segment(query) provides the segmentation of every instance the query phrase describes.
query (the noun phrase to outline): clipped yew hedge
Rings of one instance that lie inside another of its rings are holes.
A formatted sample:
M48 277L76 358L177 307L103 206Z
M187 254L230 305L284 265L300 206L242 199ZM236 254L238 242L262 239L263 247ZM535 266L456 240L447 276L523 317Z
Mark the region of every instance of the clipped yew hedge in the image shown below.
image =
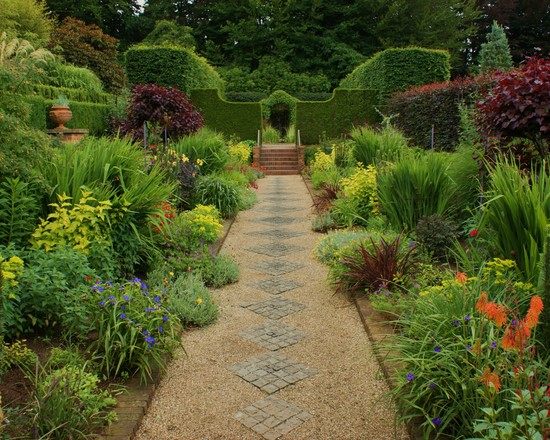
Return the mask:
M73 101L69 100L69 105L73 115L72 119L65 125L69 128L89 129L90 134L97 135L101 135L105 134L109 127L109 118L111 114L111 106L106 104ZM50 128L54 128L50 120L48 115L50 108L56 101L45 99L39 96L30 96L25 98L31 109L29 121L29 125L35 128L42 130Z
M257 131L261 128L262 122L262 110L260 102L231 102L227 101L220 96L219 90L213 89L196 89L191 91L190 97L192 102L203 116L206 126L225 135L227 137L235 136L243 140L246 139L257 140Z
M450 80L450 56L447 51L414 47L407 48L393 48L379 52L357 67L341 81L340 87L351 89L374 89L379 91L383 102L393 92L402 91L412 86Z
M288 106L290 113L290 121L292 125L296 122L296 105L299 100L288 93L282 90L277 90L270 95L266 98L261 101L262 107L263 116L267 121L270 117L273 108L279 105L284 105Z
M332 97L326 101L297 101L296 127L300 130L302 144L317 144L321 138L336 138L347 135L354 126L369 123L373 124L379 121L379 116L375 108L378 102L378 91L370 89L334 89Z
M188 94L194 89L216 89L223 90L224 82L214 68L203 58L198 55L191 49L179 47L163 47L138 45L130 48L126 53L125 62L128 80L131 85L142 84L154 84L166 87L175 87Z
M67 99L80 102L107 103L113 101L113 95L108 93L88 91L81 89L63 87L59 87L39 84L30 84L28 88L29 93L34 93L46 99L57 99L60 95L64 95Z
M448 82L430 84L412 88L404 92L394 94L387 103L386 112L395 116L392 121L411 141L414 145L425 148L431 148L431 136L432 124L434 128L434 149L452 151L459 143L460 118L459 107L461 103L472 105L482 91L490 86L492 80L488 77L478 77L476 78L463 78Z

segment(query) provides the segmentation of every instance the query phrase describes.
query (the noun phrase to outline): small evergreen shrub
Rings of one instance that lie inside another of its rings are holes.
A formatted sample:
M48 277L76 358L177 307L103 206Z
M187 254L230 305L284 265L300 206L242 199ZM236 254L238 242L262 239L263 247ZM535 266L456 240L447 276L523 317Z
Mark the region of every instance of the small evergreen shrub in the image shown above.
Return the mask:
M218 306L213 302L211 294L204 284L200 276L192 274L184 274L177 277L174 281L169 283L167 293L171 306L171 310L178 318L183 325L193 325L201 327L212 323L217 319L218 313Z
M416 238L419 244L431 253L437 260L444 260L448 250L454 243L458 235L458 229L456 224L451 220L440 215L434 214L420 219L416 227Z
M503 27L499 25L496 21L493 21L490 33L487 36L487 43L482 43L479 55L479 68L481 73L488 73L496 70L503 71L509 70L513 67L513 63L507 38Z

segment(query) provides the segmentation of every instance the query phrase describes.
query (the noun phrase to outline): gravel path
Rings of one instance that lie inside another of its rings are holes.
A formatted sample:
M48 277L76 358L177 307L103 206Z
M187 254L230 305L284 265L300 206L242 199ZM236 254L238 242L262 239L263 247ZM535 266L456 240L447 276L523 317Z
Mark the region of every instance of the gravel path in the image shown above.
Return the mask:
M213 292L221 310L219 322L209 327L188 332L183 337L186 354L180 353L172 363L155 396L136 438L167 440L307 439L316 440L361 439L378 440L407 438L401 429L395 429L395 413L385 394L387 388L355 307L342 297L335 295L326 281L326 269L312 258L312 250L320 235L310 231L311 199L300 176L271 176L259 182L259 202L253 209L239 214L222 249L237 260L241 268L241 282ZM270 275L286 270L293 270L282 275Z

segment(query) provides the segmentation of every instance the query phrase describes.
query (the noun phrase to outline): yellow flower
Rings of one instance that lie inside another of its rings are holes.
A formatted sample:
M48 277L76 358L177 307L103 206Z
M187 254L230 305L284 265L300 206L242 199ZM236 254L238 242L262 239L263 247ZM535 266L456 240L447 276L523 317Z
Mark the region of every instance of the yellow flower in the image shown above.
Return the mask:
M182 154L181 157L181 161L185 163L189 162L189 158L184 154Z
M200 297L199 296L196 300L196 304L199 305L203 303L203 299Z
M205 162L201 159L196 159L196 163L198 166L202 166L204 163Z
M174 272L170 271L169 274L172 278L174 276Z

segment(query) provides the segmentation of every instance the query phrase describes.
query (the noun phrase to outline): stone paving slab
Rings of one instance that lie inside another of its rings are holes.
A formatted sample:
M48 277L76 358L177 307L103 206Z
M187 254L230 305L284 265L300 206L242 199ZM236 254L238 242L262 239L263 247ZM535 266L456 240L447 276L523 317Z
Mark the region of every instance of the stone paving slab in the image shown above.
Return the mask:
M270 275L281 275L292 272L304 267L303 264L293 262L281 259L270 259L272 260L262 261L258 263L254 266L254 269Z
M248 232L245 234L254 236L271 238L282 239L286 239L301 236L306 234L303 232L294 231L277 228L274 229L270 229L257 231Z
M242 305L242 307L246 308L256 313L269 319L280 319L291 314L298 312L304 309L306 305L283 298L277 297L268 300L252 303Z
M260 281L252 284L252 286L256 287L267 293L274 295L278 295L280 294L303 286L303 284L298 283L294 281L278 277L274 277L269 279Z
M294 206L282 206L278 205L266 206L268 204L254 208L254 211L265 212L273 213L274 212L282 213L291 212L303 211L310 208Z
M237 412L234 416L234 418L263 437L268 440L273 440L277 439L303 424L313 416L308 412L303 410L297 406L272 396L269 396L264 399L258 401Z
M256 343L264 348L274 351L293 345L303 339L305 335L302 331L291 326L277 321L270 321L260 326L251 328L240 333L241 337Z
M274 242L270 242L272 243L262 244L246 248L247 251L249 251L273 257L278 257L290 255L300 251L304 250L304 248L299 246L289 244Z
M270 216L256 219L252 220L253 222L258 223L264 223L278 225L291 224L296 222L301 221L301 219L294 217L287 217L279 215L272 215L274 216Z
M271 196L273 197L269 197L263 198L261 200L262 202L279 203L296 202L300 200L300 199L293 197L287 197Z
M300 381L316 374L316 370L310 368L298 362L280 354L272 352L256 356L248 360L234 365L230 369L238 376L267 393L271 394Z

